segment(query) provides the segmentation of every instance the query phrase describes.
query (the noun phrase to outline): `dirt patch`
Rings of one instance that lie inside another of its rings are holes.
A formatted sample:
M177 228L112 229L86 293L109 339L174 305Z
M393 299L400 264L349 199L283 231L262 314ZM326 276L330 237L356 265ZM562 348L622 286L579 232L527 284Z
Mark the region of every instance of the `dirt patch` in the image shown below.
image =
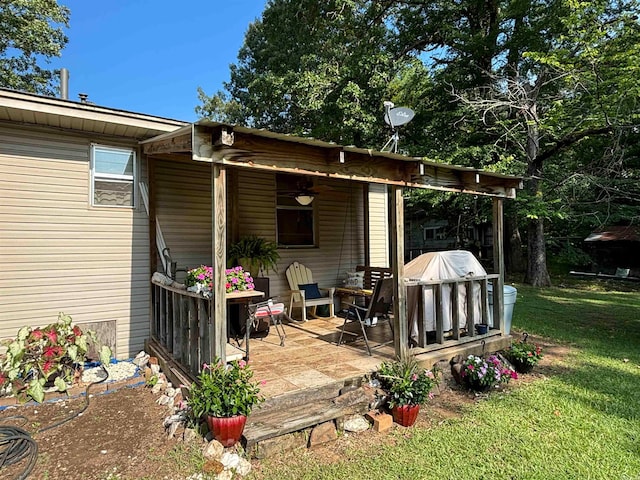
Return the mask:
M11 415L21 415L27 418L23 426L39 444L38 460L30 478L51 480L176 479L184 478L197 470L199 442L187 447L177 440L167 438L162 423L168 412L167 407L155 404L158 397L142 385L134 388L125 388L91 398L89 406L83 414L58 427L38 434L39 429L48 427L80 410L84 405L84 397L34 406L22 406L0 411L0 425L17 424L6 419ZM382 435L371 430L358 434L344 434L335 441L304 452L295 451L264 462L253 461L255 477L260 479L260 472L264 465L291 464L313 458L314 462L327 464L340 460L346 460L352 451L365 449L376 450L381 443L392 444L404 436L412 436L412 429L394 426L402 435ZM436 427L447 419L459 417L469 405L482 400L483 396L477 396L462 389L447 374L440 392L419 415L418 427ZM571 353L569 348L539 338L529 337L533 341L542 344L545 354L541 363L532 374L524 376L510 384L508 388L517 388L518 384L553 375L566 368L565 358ZM10 479L20 470L6 467L0 477Z
M89 406L83 414L58 427L43 432L39 431L76 413L84 406L85 398L79 398L34 406L24 406L8 409L0 413L0 425L16 424L21 425L23 421L14 422L6 419L13 415L22 415L27 419L22 428L30 432L39 445L38 460L30 478L54 480L59 479L162 478L179 470L165 460L176 446L176 440L169 440L164 432L162 421L169 411L155 403L156 396L143 386L121 390L91 398ZM13 478L18 469L8 469L2 478Z

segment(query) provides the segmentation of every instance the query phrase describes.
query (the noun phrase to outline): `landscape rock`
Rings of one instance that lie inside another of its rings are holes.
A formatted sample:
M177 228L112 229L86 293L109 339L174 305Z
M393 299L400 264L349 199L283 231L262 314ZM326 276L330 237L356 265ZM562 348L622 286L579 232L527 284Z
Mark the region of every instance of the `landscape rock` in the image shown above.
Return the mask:
M369 422L361 415L356 415L349 418L345 419L343 423L343 427L345 431L352 432L356 433L368 430L370 426Z
M333 421L329 421L318 425L313 428L310 435L309 442L309 448L324 443L336 440L337 438L337 430Z
M237 467L236 468L236 473L241 476L247 476L251 471L251 463L247 460L241 457Z
M224 448L222 444L216 440L212 440L206 444L203 450L203 456L208 459L214 459L221 460L224 452Z
M202 469L204 473L217 475L224 471L224 466L219 460L215 459L208 459L204 464Z
M234 475L233 471L224 469L226 470L221 471L215 478L217 480L232 480Z
M240 458L238 454L229 452L224 452L220 460L223 465L224 465L225 469L236 469L240 461Z

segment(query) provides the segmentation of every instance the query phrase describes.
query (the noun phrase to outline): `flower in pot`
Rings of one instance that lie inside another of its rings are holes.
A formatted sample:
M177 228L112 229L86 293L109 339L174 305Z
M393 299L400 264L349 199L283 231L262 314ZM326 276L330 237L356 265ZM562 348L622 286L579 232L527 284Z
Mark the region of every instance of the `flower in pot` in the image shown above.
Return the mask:
M529 373L543 357L542 349L538 344L527 342L528 334L525 332L522 339L512 343L512 345L505 351L505 355L519 373Z
M40 402L44 401L46 387L55 387L56 391L65 392L72 383L79 381L89 348L90 343L94 344L103 364L110 363L111 351L107 346L99 346L95 332L82 330L78 325L72 325L72 317L61 312L56 322L42 328L26 326L20 329L15 339L3 342L8 350L0 359L0 394L15 395L21 402L30 399Z
M213 268L210 266L201 265L201 266L188 270L185 280L185 285L187 286L187 290L192 292L199 293L208 298L212 296L213 282Z
M227 253L229 265L242 265L251 273L257 276L261 276L268 273L271 270L277 271L277 262L280 256L277 250L277 244L256 235L250 235L241 238L237 241L230 244Z
M517 378L517 373L510 367L506 365L495 355L490 355L487 359L473 355L469 355L462 365L461 374L462 379L469 389L477 392L486 391L499 384L508 382L511 378Z
M388 403L391 408L394 421L404 426L411 426L416 420L420 405L433 396L431 391L438 381L433 371L421 368L414 357L387 362L383 362L378 369L376 375L387 394Z
M254 281L250 273L245 271L242 266L236 266L225 270L226 278L226 292L229 293L235 291L255 290Z
M247 418L253 407L263 401L258 383L253 381L253 372L244 360L233 361L226 365L219 361L212 365L204 364L201 372L188 391L188 404L192 418L197 425L202 419L206 422L215 439L227 447L233 446L241 437Z

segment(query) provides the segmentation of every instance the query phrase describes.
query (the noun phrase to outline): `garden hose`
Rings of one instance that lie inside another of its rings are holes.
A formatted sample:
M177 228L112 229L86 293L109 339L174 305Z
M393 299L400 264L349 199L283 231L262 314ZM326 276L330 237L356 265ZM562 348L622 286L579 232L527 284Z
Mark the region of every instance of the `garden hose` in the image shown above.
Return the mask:
M20 427L9 425L0 425L0 473L4 467L18 463L28 457L28 460L22 471L15 478L15 480L25 480L29 475L35 466L37 460L38 446L36 442L27 431ZM59 421L46 427L40 429L35 433L41 433L60 426L77 417L83 413L88 407L90 402L89 391L92 386L103 382L107 380L109 374L104 365L100 365L106 375L103 379L90 383L85 390L85 399L83 407L78 411ZM28 421L26 417L20 415L16 416L7 417L3 420L16 420L20 419L25 420L23 424Z

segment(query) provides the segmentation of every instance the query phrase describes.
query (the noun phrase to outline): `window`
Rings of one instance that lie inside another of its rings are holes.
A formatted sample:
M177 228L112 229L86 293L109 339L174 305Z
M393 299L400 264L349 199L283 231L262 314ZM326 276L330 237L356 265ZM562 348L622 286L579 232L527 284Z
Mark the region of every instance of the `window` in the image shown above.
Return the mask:
M279 174L276 178L277 186L277 204L276 208L277 224L277 241L278 245L292 247L306 246L310 247L315 245L314 203L304 206L299 204L295 198L296 193L300 191L300 182L302 177L291 175L283 175Z
M97 206L130 207L135 207L134 197L135 185L136 157L134 149L109 147L98 145L92 145L91 149L92 205Z

